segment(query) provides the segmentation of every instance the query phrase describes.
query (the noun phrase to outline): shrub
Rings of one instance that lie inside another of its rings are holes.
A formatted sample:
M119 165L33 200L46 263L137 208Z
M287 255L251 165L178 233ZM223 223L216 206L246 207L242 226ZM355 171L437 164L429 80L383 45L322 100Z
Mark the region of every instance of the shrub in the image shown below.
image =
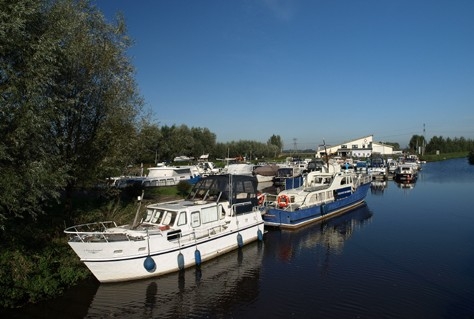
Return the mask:
M177 184L177 188L178 194L179 194L184 197L188 195L190 192L192 188L192 186L189 182L185 181L181 181Z

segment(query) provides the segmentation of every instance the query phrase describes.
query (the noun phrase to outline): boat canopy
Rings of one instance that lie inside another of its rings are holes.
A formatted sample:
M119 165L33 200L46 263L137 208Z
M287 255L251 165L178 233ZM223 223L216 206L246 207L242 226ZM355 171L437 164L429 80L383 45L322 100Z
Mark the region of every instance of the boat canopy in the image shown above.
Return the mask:
M203 178L195 184L188 198L191 200L197 200L205 198L209 200L213 199L217 201L229 201L231 205L240 203L249 202L256 206L258 201L257 196L257 186L258 182L256 177L252 176L240 175L224 174L222 175L213 175Z

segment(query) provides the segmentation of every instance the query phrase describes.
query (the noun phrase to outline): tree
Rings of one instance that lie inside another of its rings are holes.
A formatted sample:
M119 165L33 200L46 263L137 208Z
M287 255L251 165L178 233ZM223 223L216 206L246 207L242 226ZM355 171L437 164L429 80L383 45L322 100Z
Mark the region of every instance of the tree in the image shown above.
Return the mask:
M6 219L21 216L35 216L43 211L44 204L59 197L61 189L71 191L75 185L89 183L127 160L134 145L135 121L143 103L137 94L133 69L125 53L131 42L127 36L123 21L119 19L114 26L105 22L103 16L86 1L59 0L55 1L28 0L2 1L0 16L0 135L0 219Z
M425 138L421 135L413 135L409 142L409 148L411 152L418 153L420 149L421 148L427 145Z
M162 138L162 133L159 128L157 124L150 123L146 120L143 120L140 126L140 130L138 134L137 141L137 148L136 157L133 161L134 164L142 163L146 163L148 164L152 163L155 165L158 163L161 156L160 150L160 146Z
M281 151L283 148L283 143L280 136L278 135L272 135L268 141L267 142L268 145L273 145L279 148L277 149Z

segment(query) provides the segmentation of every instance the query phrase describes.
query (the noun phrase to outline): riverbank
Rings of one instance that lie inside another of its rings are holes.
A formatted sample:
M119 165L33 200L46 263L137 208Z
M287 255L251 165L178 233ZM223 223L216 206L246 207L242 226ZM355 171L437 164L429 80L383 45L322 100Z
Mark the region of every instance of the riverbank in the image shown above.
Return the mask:
M420 159L425 161L428 162L433 162L446 160L458 158L467 158L468 156L468 152L455 152L451 153L431 154L426 154L422 156L420 156Z

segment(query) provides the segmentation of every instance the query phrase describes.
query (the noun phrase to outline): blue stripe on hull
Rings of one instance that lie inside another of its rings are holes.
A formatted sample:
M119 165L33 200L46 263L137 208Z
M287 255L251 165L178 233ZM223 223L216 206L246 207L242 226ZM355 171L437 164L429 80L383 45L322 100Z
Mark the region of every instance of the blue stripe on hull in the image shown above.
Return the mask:
M281 209L273 208L269 209L263 216L264 221L266 226L274 226L284 228L295 228L300 227L309 223L320 221L326 219L343 212L351 209L363 202L367 194L371 184L367 183L359 186L354 194L348 195L333 202L321 205L316 205L309 208L301 209L294 211L286 211Z

